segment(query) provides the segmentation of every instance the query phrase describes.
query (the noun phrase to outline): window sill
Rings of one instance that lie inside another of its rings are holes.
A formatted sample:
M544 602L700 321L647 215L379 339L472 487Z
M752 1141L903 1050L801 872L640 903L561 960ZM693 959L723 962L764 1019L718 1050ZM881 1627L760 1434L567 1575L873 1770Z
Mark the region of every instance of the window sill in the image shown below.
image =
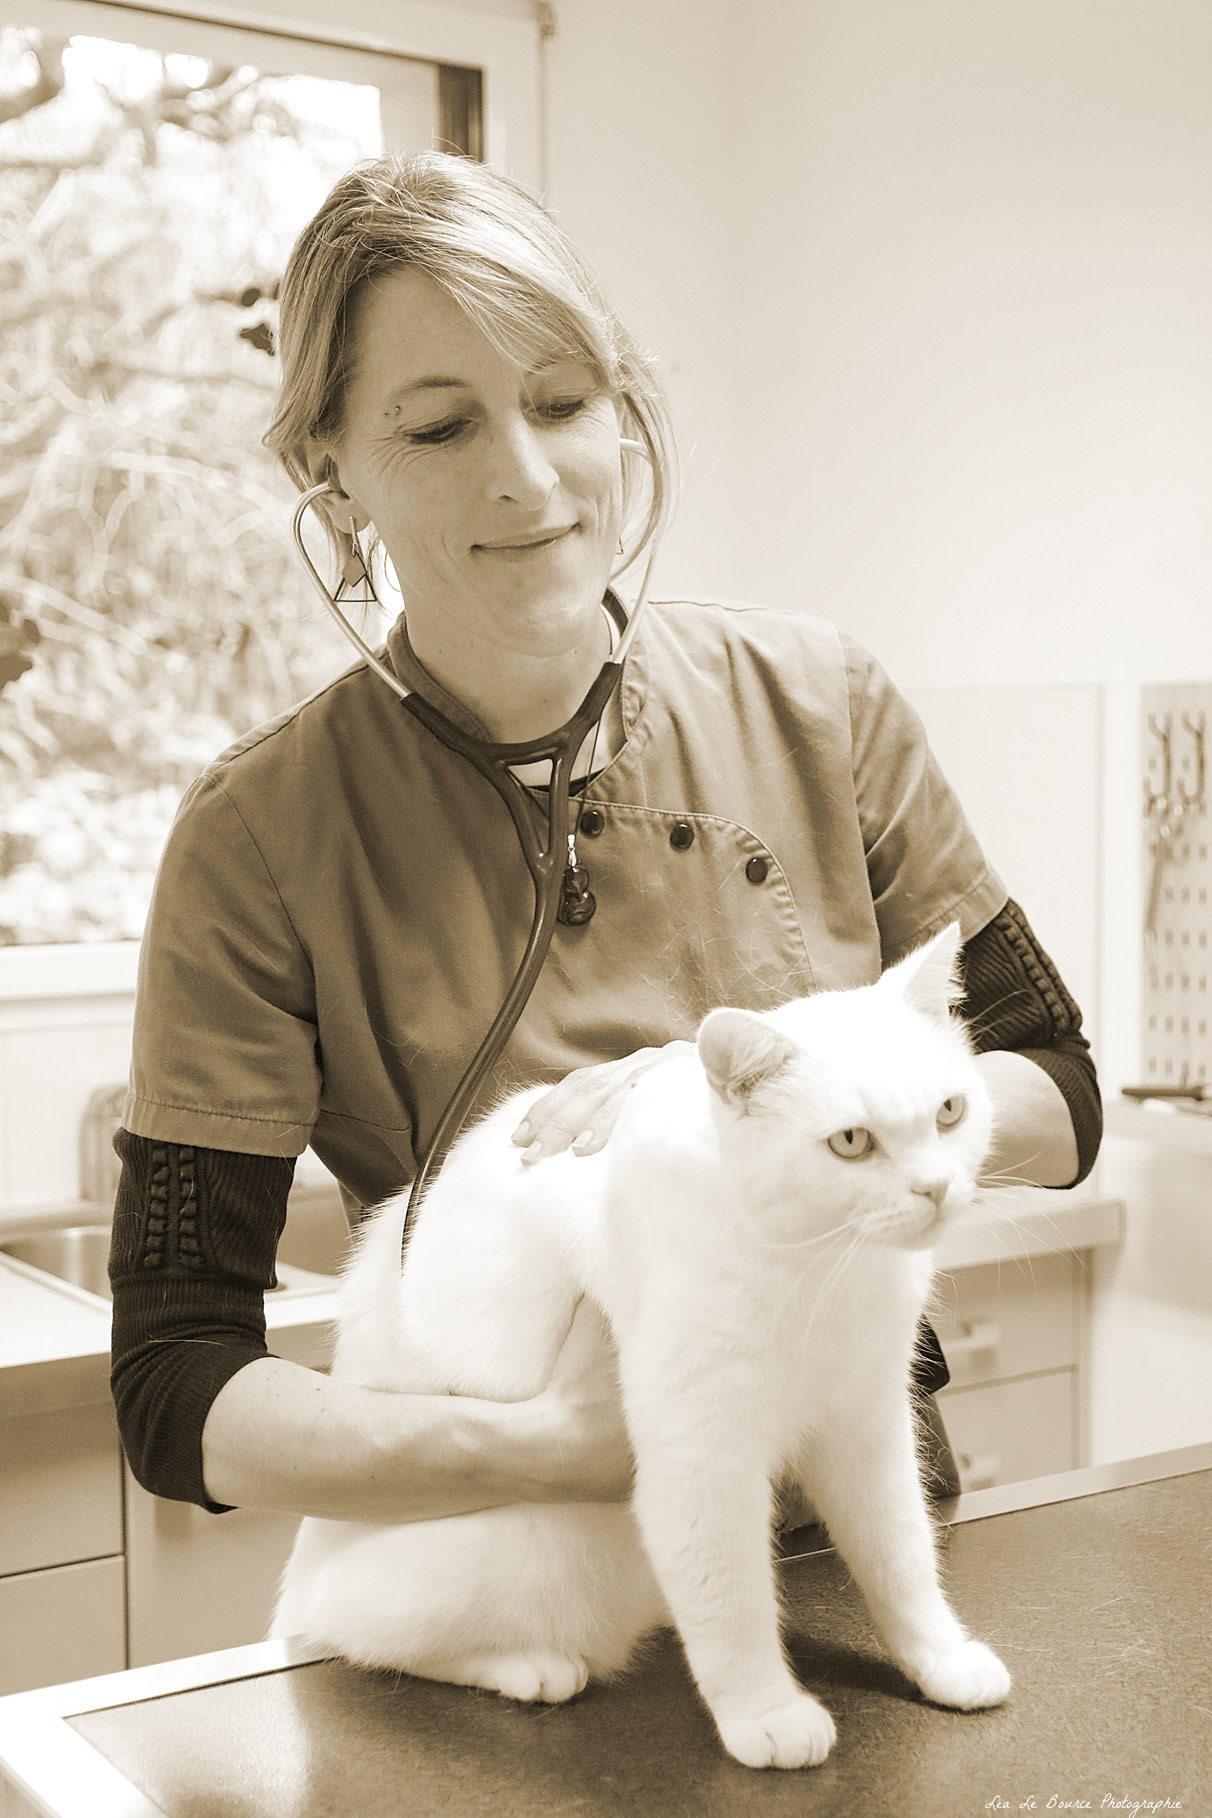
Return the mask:
M0 1003L67 998L89 998L132 994L135 988L140 944L136 940L39 946L15 946L0 950Z

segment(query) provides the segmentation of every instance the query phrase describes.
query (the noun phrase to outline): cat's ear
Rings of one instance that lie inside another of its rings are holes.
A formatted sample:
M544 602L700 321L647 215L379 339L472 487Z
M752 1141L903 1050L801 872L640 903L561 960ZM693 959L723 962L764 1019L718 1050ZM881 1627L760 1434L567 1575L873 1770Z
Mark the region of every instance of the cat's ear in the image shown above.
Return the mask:
M937 1022L947 1023L952 1008L962 997L958 960L961 942L961 930L958 922L953 922L885 974L880 983L898 992L909 1006Z
M759 1015L739 1009L723 1008L710 1011L700 1027L697 1039L700 1058L712 1089L725 1101L744 1113L749 1112L751 1100L759 1088L784 1070L798 1052L794 1043Z

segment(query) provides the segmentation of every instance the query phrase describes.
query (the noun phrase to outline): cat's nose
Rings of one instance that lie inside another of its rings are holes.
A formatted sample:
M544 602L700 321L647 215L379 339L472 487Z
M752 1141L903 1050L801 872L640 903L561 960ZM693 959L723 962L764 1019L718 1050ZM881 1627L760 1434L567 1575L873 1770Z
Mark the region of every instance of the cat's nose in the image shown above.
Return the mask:
M915 1182L911 1191L931 1200L936 1208L940 1207L948 1189L949 1183L948 1179L943 1176Z

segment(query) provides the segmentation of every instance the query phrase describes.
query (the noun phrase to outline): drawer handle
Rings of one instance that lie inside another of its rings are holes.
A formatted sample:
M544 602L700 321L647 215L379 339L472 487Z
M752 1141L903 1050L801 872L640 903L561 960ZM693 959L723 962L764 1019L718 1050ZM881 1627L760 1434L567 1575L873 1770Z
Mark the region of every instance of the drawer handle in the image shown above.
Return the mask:
M993 1486L999 1482L1001 1467L999 1455L988 1453L973 1457L966 1454L959 1456L958 1465L961 1488L965 1492Z
M957 1336L949 1340L943 1348L948 1361L955 1357L994 1350L1001 1344L1002 1330L999 1322L986 1318L979 1318L964 1325Z

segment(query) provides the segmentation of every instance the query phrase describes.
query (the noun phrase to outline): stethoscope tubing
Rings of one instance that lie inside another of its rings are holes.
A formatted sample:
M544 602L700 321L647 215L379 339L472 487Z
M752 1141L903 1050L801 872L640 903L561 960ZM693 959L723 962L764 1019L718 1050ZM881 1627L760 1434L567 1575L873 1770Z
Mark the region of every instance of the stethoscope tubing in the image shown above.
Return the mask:
M373 672L390 687L410 714L443 744L469 762L492 786L508 808L535 891L531 927L518 967L490 1027L440 1117L412 1182L403 1222L400 1253L403 1260L421 1198L459 1132L489 1072L502 1053L533 992L557 926L571 818L570 790L576 758L620 681L625 656L633 644L647 600L657 552L655 542L646 563L637 597L619 642L572 716L553 732L525 742L499 743L474 738L396 676L381 660L354 627L313 562L302 538L304 513L331 487L327 480L301 493L291 520L295 544L318 597ZM535 825L533 796L513 773L513 766L539 761L551 762L545 841ZM641 442L620 438L622 449L652 459Z
M404 1254L416 1207L473 1105L480 1088L511 1036L533 991L550 946L558 919L571 816L570 787L576 756L601 715L623 672L616 659L605 664L575 714L548 738L517 745L492 746L469 737L414 691L403 705L443 743L469 761L492 784L509 809L531 877L534 894L531 929L518 968L493 1021L437 1124L410 1188L400 1251ZM539 845L533 814L533 798L512 773L509 764L547 758L553 763L547 796L547 843Z

